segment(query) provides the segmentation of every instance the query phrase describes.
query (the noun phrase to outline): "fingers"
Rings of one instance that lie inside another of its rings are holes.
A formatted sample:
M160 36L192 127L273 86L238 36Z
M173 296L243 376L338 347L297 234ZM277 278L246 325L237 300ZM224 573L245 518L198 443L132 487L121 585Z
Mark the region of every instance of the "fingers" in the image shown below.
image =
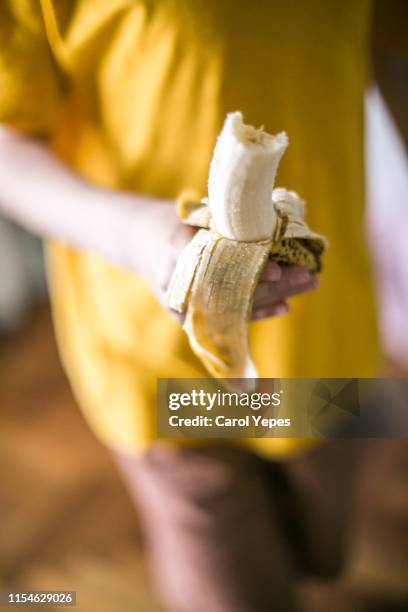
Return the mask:
M281 316L287 314L290 309L285 300L290 297L310 291L316 290L319 286L319 282L316 276L312 274L304 267L296 266L281 267L274 262L269 261L265 266L260 276L260 281L255 291L251 320L255 321L275 316ZM171 314L179 323L183 322L184 316L172 311ZM169 274L165 274L166 280L162 283L162 288L168 284ZM174 261L169 267L170 269L174 267Z
M297 266L289 266L284 269L282 276L282 280L288 283L291 287L296 287L305 283L309 281L312 276L308 269L303 267Z
M254 307L252 313L251 320L255 321L276 316L288 314L290 309L288 304L283 301L279 301L272 304L266 305L267 306Z
M292 267L282 268L281 277L279 281L261 281L256 288L254 296L254 306L263 306L309 291L317 289L319 285L318 279L305 268L294 266Z
M257 307L265 306L269 304L311 291L316 290L319 286L319 282L317 278L312 278L311 280L298 286L292 287L266 287L262 297L257 296L254 300L254 305Z
M268 318L285 315L289 313L290 309L289 305L285 301L281 300L272 304L256 307L253 308L251 319L252 321L256 321ZM172 310L168 310L172 318L182 325L184 321L185 316L184 312L183 315Z
M272 261L268 261L265 266L260 276L259 281L276 281L280 280L282 273L282 269L277 263Z

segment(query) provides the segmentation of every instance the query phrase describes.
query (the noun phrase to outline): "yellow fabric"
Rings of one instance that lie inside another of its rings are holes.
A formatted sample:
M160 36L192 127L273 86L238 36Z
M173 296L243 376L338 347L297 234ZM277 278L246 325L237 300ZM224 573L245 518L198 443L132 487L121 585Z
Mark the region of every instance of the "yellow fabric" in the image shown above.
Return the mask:
M319 292L293 300L291 316L251 324L251 344L255 360L263 377L364 377L377 375L379 356L373 295L363 230L363 95L367 72L371 2L367 0L282 0L250 2L242 0L89 0L65 1L5 0L0 8L0 119L36 133L47 133L55 150L83 176L97 184L175 199L186 189L205 196L208 167L215 141L227 111L241 110L249 124L264 125L268 132L287 130L291 143L278 174L278 184L296 190L307 200L309 225L331 239ZM193 355L182 330L155 301L143 281L92 256L55 244L49 246L50 276L57 333L64 363L76 394L92 426L106 443L133 451L155 437L155 391L157 377L206 376L202 367ZM301 444L293 441L259 440L250 443L263 453L283 453Z

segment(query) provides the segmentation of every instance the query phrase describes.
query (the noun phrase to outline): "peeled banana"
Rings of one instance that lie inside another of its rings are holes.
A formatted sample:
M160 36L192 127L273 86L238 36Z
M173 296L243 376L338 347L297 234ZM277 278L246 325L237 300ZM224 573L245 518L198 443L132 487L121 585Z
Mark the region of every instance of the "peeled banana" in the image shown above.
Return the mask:
M227 115L223 128L218 138L210 166L208 186L208 197L200 202L194 202L182 197L178 204L178 214L184 223L200 228L196 234L180 255L167 292L167 302L170 308L186 314L184 325L192 349L201 360L210 374L218 378L257 378L257 370L250 356L248 341L248 324L252 309L253 295L261 272L269 257L283 265L303 265L313 272L320 272L322 255L328 244L324 237L311 231L306 224L304 203L296 193L282 188L272 189L280 160L288 145L288 139L284 132L274 136L243 123L241 112L235 112Z

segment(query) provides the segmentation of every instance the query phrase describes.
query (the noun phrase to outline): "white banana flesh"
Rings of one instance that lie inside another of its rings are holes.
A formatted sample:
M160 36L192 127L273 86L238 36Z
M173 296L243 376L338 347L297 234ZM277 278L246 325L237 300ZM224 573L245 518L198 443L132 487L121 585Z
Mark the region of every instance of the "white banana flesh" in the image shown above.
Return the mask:
M250 356L248 337L248 326L252 309L253 295L261 272L269 256L282 264L296 263L307 266L313 272L320 271L320 260L327 243L325 238L311 231L305 223L304 203L295 192L281 188L272 190L278 165L288 143L286 134L270 135L265 132L243 124L241 113L237 112L227 116L223 129L217 141L209 173L208 198L200 202L182 202L178 210L183 222L201 228L181 254L168 289L167 301L170 308L186 314L184 326L192 349L212 376L219 378L257 379L257 370Z
M217 141L210 167L208 187L209 205L215 229L226 238L248 242L270 239L276 225L276 212L271 203L271 193L280 160L288 144L288 140L284 131L276 136L272 136L263 131L243 124L241 113L236 112L228 115L221 133Z

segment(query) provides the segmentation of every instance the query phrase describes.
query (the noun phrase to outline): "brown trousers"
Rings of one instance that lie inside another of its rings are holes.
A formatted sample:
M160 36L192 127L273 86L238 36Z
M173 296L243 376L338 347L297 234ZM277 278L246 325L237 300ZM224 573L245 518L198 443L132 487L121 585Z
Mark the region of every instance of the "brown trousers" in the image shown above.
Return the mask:
M269 462L233 445L211 444L194 447L179 447L166 443L158 443L141 457L118 455L117 461L136 500L144 530L156 585L167 610L174 612L327 612L408 612L408 440L333 440L286 462Z

